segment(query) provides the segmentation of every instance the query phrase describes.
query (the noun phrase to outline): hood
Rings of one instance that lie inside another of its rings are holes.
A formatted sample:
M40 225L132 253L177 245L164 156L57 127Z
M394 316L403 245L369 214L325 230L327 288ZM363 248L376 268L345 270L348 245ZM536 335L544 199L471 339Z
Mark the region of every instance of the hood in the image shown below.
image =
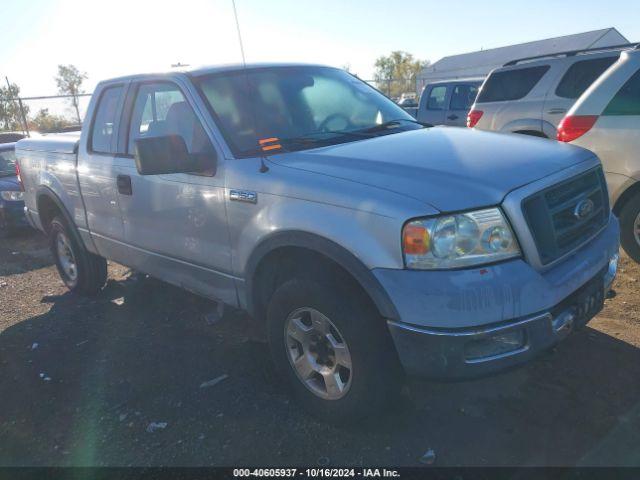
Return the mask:
M506 194L515 189L581 162L593 156L589 151L554 141L514 134L501 134L456 127L437 127L410 131L305 151L271 155L270 160L284 166L348 180L395 192L422 201L441 211L455 211L500 204Z
M1 177L0 175L0 191L18 191L21 189L17 178L14 174L13 176Z

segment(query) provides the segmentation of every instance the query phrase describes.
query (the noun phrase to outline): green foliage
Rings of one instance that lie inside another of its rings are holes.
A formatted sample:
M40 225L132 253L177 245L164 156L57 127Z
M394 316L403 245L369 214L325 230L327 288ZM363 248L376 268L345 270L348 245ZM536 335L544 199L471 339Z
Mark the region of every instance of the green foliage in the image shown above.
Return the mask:
M380 57L376 60L375 65L374 79L378 86L378 88L391 98L397 98L403 93L416 93L416 76L425 66L429 65L429 61L418 60L410 53L402 51L394 51L389 55Z
M20 88L15 84L10 84L10 86L0 87L0 129L7 131L21 131L23 127L21 114L17 98L19 97ZM24 105L25 115L28 114L28 106Z
M74 124L74 123L63 117L58 115L50 114L47 108L43 108L38 111L35 117L32 118L30 122L30 128L40 132L50 132L59 131Z
M77 95L84 93L82 89L82 84L87 77L87 74L78 70L74 65L58 65L58 74L55 78L59 93L65 95L72 95L70 102L75 111L77 118L79 124L81 121L79 110L79 100Z

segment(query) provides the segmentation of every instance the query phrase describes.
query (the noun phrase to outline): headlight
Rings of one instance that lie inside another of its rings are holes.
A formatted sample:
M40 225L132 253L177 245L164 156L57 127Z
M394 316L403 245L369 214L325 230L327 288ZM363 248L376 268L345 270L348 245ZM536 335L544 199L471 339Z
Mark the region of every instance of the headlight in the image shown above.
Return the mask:
M0 191L0 196L3 200L8 201L22 201L24 197L24 192L18 191Z
M520 250L516 239L507 221L499 208L487 209L464 213L417 220L407 223L403 230L403 250L406 267L413 269L447 269L474 266L498 261L519 256Z

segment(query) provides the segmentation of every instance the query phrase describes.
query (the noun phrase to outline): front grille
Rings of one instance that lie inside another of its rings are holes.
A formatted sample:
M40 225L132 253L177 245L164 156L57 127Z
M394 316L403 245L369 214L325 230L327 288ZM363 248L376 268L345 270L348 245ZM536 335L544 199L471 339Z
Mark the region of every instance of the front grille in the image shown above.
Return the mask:
M609 215L609 206L605 180L601 167L597 167L561 183L552 186L525 199L522 205L524 215L536 244L542 264L547 264L568 253L582 244L599 232L606 225Z

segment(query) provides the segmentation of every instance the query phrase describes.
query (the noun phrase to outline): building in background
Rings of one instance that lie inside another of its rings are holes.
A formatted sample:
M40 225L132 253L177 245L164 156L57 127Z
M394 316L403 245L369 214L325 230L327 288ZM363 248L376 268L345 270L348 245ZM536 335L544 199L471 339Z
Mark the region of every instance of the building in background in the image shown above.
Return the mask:
M449 56L445 57L423 69L417 77L417 91L421 92L425 85L429 82L462 78L481 77L486 77L490 71L512 60L520 58L542 55L552 54L560 52L612 46L624 44L630 42L617 29L613 28L603 29L514 45Z

